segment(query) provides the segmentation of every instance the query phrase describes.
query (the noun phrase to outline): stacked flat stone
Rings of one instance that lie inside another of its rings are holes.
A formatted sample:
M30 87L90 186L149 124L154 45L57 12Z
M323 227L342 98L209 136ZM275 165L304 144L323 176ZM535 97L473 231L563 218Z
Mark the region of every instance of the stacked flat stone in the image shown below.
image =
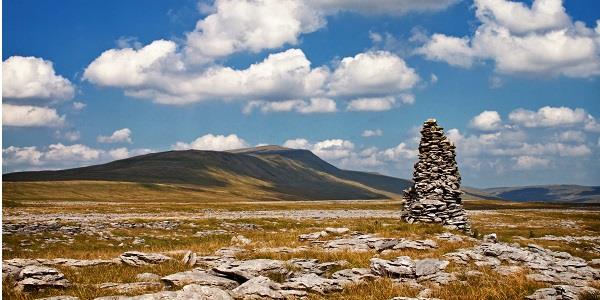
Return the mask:
M427 223L440 223L451 229L457 229L465 231L470 231L469 221L462 205L460 186L461 177L455 159L455 147L444 134L443 128L438 125L436 119L428 119L424 124L421 132L422 136L419 147L419 159L415 166L413 177L414 185L408 189L404 191L404 212L403 219L410 223L422 222Z

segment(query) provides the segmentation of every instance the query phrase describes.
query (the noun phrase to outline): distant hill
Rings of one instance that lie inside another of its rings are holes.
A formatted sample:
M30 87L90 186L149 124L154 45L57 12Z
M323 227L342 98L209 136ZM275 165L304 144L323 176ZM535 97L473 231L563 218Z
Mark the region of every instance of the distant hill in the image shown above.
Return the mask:
M308 150L291 149L275 146L266 146L225 152L192 150L160 152L133 157L104 164L64 170L19 172L4 174L2 179L7 182L30 181L78 181L82 180L172 184L194 187L220 187L226 188L243 183L246 190L250 186L254 189L263 190L270 199L306 200L343 199L372 199L397 198L399 193L410 185L411 181L372 173L342 170L324 161Z
M538 201L545 202L583 203L600 203L600 186L561 185L539 185L535 186L504 187L481 189L484 193L506 200L526 202Z

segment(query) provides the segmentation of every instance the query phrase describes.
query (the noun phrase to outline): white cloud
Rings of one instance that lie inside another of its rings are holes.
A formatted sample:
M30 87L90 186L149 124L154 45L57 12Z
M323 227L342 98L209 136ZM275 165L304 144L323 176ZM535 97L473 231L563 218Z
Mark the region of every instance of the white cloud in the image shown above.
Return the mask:
M326 98L312 98L308 101L302 100L290 100L270 102L268 101L251 101L244 107L243 111L246 115L250 113L255 109L259 109L262 113L279 112L287 112L294 111L302 114L325 113L337 112L336 102L332 99Z
M30 165L40 165L43 152L38 151L36 147L17 147L11 146L2 150L4 163L2 164L11 165L25 164Z
M40 58L32 57L12 56L2 62L2 70L3 74L2 81L2 92L3 98L14 99L30 99L34 98L43 99L71 99L74 94L74 88L70 81L61 76L56 74L52 62Z
M44 153L44 159L50 161L59 161L63 162L76 161L93 161L99 159L102 152L101 150L91 148L87 146L80 144L76 144L67 146L60 143L57 144L53 144L48 146L48 151Z
M190 143L178 142L171 147L175 150L186 150L190 149L201 150L207 150L222 151L235 149L246 148L250 145L244 140L240 138L235 134L231 134L227 136L221 135L206 134L206 135L199 137Z
M370 137L381 136L383 135L383 131L380 129L377 129L373 130L367 130L363 131L362 136L365 137Z
M498 112L494 111L484 111L473 118L470 122L470 126L478 130L487 131L491 131L500 129L502 125L502 121L500 116Z
M4 126L25 127L57 127L62 126L65 122L65 115L60 116L55 109L47 107L43 107L24 105L2 104L2 118Z
M78 110L78 111L84 109L87 105L85 103L79 102L73 102L73 109Z
M547 168L550 164L550 160L542 158L531 156L530 156L524 155L526 156L520 156L513 159L515 162L514 169L519 170L525 170L540 169Z
M347 110L352 111L386 111L391 109L394 107L396 100L395 98L390 96L391 97L369 98L361 98L352 100L348 103Z
M588 115L584 109L578 108L573 109L566 107L555 107L545 106L536 111L534 111L523 109L516 109L509 114L509 119L516 124L528 127L549 127L570 126L576 124L582 123L588 120Z
M438 82L438 78L437 75L432 73L430 77L430 83L434 84Z
M283 147L285 147L295 149L310 149L311 145L308 140L300 138L296 139L287 140L283 143Z
M96 140L100 143L132 143L131 135L132 133L130 129L128 128L123 128L113 132L112 135L108 136L98 136Z
M127 148L123 147L119 148L113 149L108 152L111 157L112 158L116 160L123 159L129 157L129 152Z
M264 49L278 48L286 44L296 45L300 34L312 32L317 30L325 25L325 20L322 14L308 6L303 1L283 0L265 0L259 1L237 0L218 0L214 2L213 13L196 23L195 30L187 34L184 51L188 59L196 63L202 63L214 60L215 58L224 57L236 52L245 51L257 52Z
M336 96L353 95L376 95L397 93L413 88L420 79L414 69L407 66L404 60L396 55L386 51L360 53L353 57L347 57L341 60L339 64L331 76L328 86L329 91L328 94Z
M534 0L532 6L528 7L522 3L503 0L475 0L476 17L483 23L477 29L472 37L454 37L435 33L417 52L432 60L444 61L452 65L469 68L477 60L494 60L496 70L501 73L511 73L532 74L548 76L588 77L600 75L600 22L593 28L589 28L582 22L573 22L566 13L561 0Z
M561 142L571 142L584 143L586 139L586 135L583 132L575 130L570 130L559 133L557 136L557 140Z
M60 139L64 139L68 141L73 142L79 140L81 136L80 132L76 130L70 131L60 132L62 131L58 130L55 133L55 137Z

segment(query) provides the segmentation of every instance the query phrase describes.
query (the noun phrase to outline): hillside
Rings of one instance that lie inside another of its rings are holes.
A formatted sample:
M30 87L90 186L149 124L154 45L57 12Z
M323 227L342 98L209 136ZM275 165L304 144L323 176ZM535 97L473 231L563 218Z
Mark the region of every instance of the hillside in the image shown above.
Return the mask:
M253 193L255 197L267 199L306 200L341 199L374 199L393 198L410 184L410 181L371 173L342 170L322 160L310 151L291 149L273 146L267 146L226 152L193 150L160 152L133 157L104 164L64 170L20 172L4 174L2 179L6 182L39 181L109 181L182 185L193 189L206 188L239 189L239 194L249 190L257 190L263 193Z
M538 185L537 186L503 187L483 189L481 190L490 195L504 199L514 201L531 201L554 202L577 203L600 203L600 186L561 185Z

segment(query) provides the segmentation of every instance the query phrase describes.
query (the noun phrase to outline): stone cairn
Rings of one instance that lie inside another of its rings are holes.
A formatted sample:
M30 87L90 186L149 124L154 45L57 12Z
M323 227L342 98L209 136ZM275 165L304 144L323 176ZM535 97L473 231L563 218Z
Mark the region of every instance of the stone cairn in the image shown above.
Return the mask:
M438 126L436 119L428 119L424 124L421 132L422 136L419 147L419 160L414 166L414 185L404 191L404 212L403 219L409 223L423 222L428 223L440 223L450 229L458 229L464 231L470 231L469 221L462 205L460 186L461 179L455 159L455 147L444 134L442 127Z

